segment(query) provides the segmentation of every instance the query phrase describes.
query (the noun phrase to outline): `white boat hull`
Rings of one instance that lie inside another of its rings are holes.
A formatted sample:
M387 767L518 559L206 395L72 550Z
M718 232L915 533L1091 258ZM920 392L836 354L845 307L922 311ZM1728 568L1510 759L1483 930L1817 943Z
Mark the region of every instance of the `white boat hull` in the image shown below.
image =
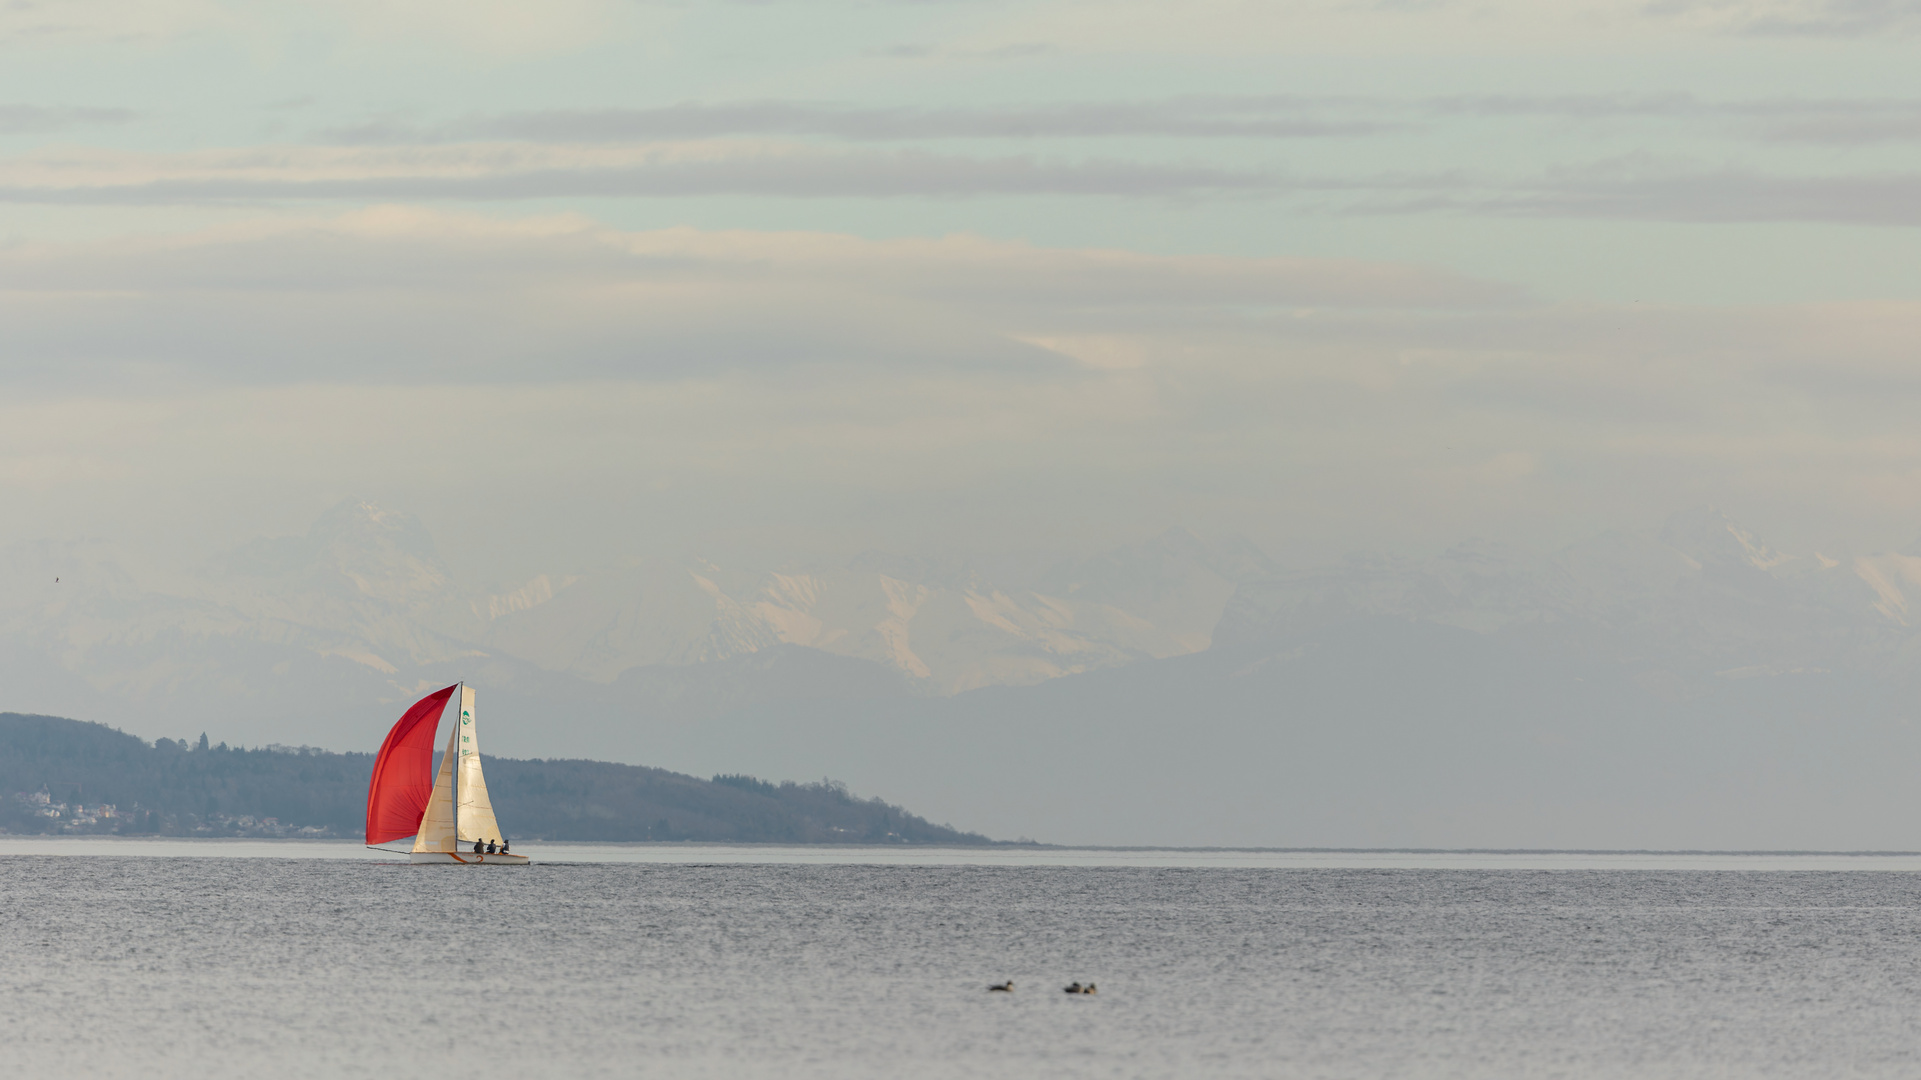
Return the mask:
M469 852L410 852L410 861L415 864L480 865L526 865L530 862L527 856L508 853L475 853Z

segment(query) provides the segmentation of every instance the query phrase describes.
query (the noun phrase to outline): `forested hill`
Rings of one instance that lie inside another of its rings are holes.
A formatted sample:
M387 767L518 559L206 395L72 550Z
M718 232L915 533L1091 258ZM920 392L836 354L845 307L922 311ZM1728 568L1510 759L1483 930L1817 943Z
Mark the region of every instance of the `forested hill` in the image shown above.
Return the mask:
M374 755L281 747L245 749L161 739L152 744L99 723L0 712L0 830L16 832L363 837L366 794ZM511 840L692 841L719 842L988 844L988 838L938 825L876 799L859 800L834 783L772 783L745 776L718 776L708 780L658 769L584 760L523 760L489 757L485 764L492 803Z

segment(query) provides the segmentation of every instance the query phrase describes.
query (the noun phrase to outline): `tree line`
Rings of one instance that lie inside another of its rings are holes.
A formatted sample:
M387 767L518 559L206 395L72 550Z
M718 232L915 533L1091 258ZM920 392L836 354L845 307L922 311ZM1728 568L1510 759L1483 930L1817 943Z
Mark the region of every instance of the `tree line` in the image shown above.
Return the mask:
M151 743L104 725L55 717L0 713L0 829L16 832L74 831L14 796L45 790L55 803L116 806L116 816L85 827L86 831L126 834L223 835L238 832L237 820L275 818L283 827L320 829L340 838L364 836L365 803L374 755L280 746L248 748L161 738ZM509 839L890 844L989 844L987 837L936 824L878 799L859 799L834 781L775 783L737 774L703 779L660 769L587 760L489 758L486 765L489 794Z

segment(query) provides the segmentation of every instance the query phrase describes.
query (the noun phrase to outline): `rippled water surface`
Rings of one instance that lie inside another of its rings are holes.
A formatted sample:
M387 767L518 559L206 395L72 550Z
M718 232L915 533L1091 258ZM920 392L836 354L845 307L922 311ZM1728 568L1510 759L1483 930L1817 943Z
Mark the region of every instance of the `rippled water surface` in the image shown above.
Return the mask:
M344 859L0 856L0 1049L12 1075L231 1076L1148 1077L1804 1077L1921 1075L1921 878L1909 873L1486 869L1283 869L1234 867L575 863L513 868L417 867ZM1058 988L1073 979L1097 982L1098 996L1066 996ZM1015 994L987 994L986 985L1010 977Z

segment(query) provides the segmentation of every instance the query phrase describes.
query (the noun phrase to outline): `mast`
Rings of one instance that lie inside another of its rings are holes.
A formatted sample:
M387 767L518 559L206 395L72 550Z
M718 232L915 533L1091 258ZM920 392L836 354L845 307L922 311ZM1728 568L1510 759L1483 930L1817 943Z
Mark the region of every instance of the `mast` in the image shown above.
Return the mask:
M460 774L458 751L458 741L454 747L456 758L450 791L453 815L453 850L457 853L461 847L460 834L460 807L459 794ZM464 679L457 682L453 699L455 703L456 718L455 731L459 731L464 698Z

